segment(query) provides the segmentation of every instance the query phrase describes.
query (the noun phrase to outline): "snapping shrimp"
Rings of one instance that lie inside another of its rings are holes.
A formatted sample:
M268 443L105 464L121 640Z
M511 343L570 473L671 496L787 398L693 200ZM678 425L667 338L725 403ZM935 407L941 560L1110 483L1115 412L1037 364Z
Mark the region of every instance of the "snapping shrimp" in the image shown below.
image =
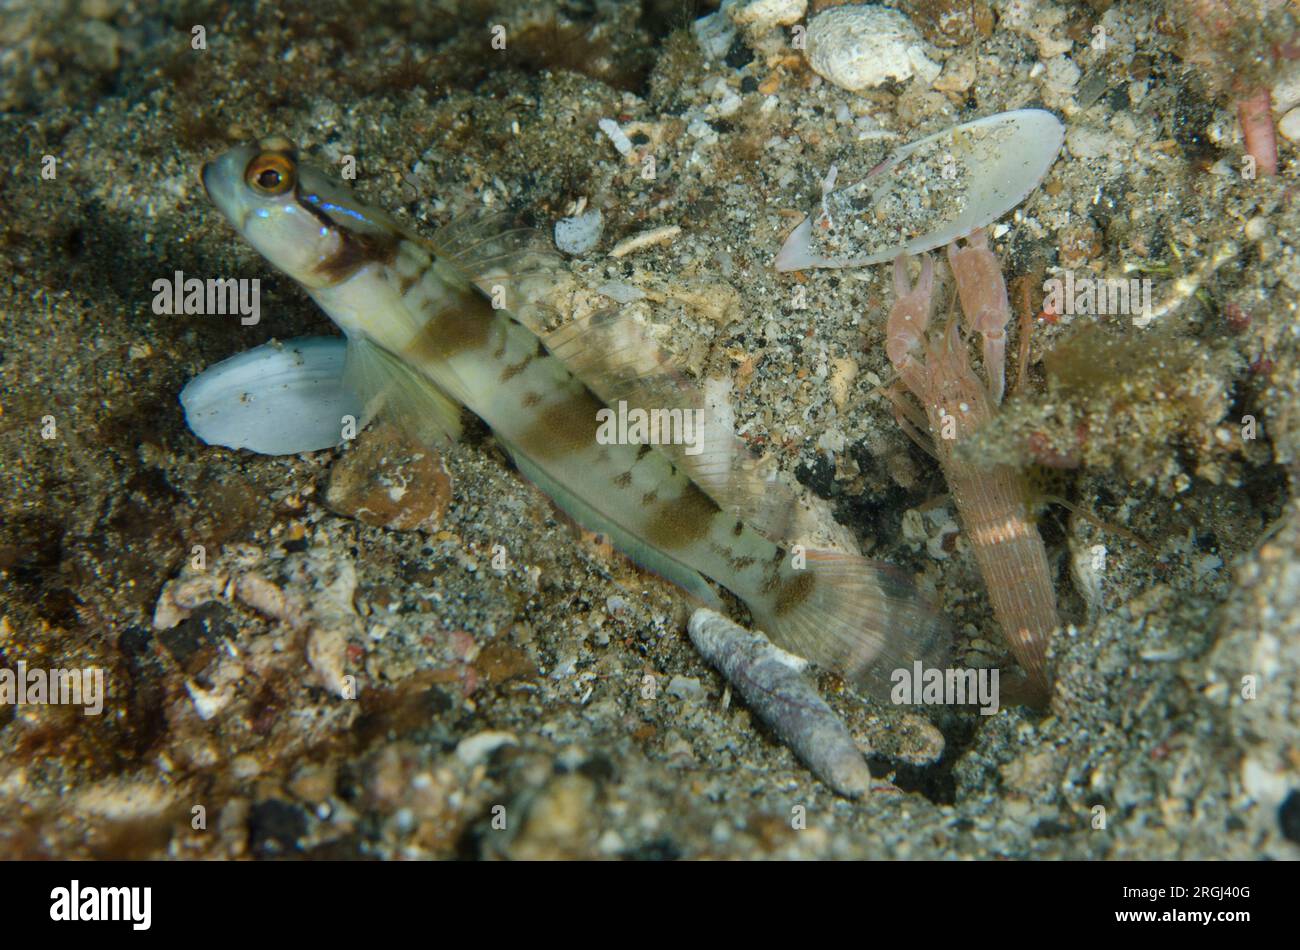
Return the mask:
M1046 700L1050 688L1046 660L1047 647L1059 624L1045 545L1030 515L1025 475L1011 465L975 463L956 452L957 443L973 434L996 415L1004 393L1006 330L1011 311L998 259L989 248L984 230L973 231L963 248L952 242L946 250L968 332L981 335L985 382L971 368L967 344L953 321L933 341L928 334L934 284L934 265L929 255L923 255L916 285L909 285L905 255L894 259L894 281L897 298L887 320L886 352L903 385L920 404L924 418L903 397L893 400L899 425L915 436L914 425L923 425L928 431L989 594L993 611L1014 656L1027 673L1035 700Z

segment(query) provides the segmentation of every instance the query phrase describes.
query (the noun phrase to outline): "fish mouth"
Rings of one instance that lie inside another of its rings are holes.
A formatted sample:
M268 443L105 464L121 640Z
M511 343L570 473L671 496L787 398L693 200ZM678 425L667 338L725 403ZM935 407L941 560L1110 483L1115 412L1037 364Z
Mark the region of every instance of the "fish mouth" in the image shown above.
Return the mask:
M245 202L241 194L243 186L243 171L252 156L252 150L245 147L236 147L216 156L201 166L199 177L207 196L217 208L233 221L238 218Z
M226 219L241 230L249 212L240 196L238 185L232 182L230 170L232 164L226 154L203 164L199 177L208 199Z
M199 175L200 181L209 200L224 213L228 212L229 204L229 189L224 170L224 164L222 157L203 163Z

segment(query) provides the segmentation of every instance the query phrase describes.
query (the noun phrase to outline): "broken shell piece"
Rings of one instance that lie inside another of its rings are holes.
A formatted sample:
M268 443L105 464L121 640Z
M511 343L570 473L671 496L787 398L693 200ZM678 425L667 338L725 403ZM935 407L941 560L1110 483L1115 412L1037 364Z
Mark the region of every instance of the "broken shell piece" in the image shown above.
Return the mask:
M287 455L334 447L343 440L343 417L353 416L359 429L363 404L343 384L346 343L342 338L306 337L290 341L265 343L207 368L184 387L180 395L188 426L206 444L249 449L260 454Z
M848 5L834 7L819 13L808 21L805 54L814 72L840 88L855 91L881 86L890 79L903 82L919 72L927 85L939 75L940 68L925 55L920 36L908 18L899 11L876 5Z
M867 266L904 255L915 255L949 243L995 221L1022 202L1039 184L1057 157L1064 139L1064 125L1045 110L1027 109L994 115L950 128L898 149L859 183L824 193L820 206L791 233L775 259L776 270Z

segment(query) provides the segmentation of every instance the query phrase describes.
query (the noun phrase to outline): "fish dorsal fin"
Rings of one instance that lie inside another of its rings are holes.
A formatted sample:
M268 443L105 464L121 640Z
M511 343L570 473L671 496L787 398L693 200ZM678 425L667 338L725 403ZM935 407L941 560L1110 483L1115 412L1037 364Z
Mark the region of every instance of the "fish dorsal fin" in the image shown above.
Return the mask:
M657 446L714 501L772 539L785 540L793 530L798 509L793 491L779 479L774 463L756 456L734 432L727 385L699 385L691 381L649 337L632 310L609 308L591 313L541 336L546 349L614 410L624 401L629 409L699 411L698 450L683 444L661 444Z
M547 233L536 228L517 226L513 215L507 212L478 212L460 216L441 228L425 242L438 259L450 266L498 306L507 310L528 328L539 334L550 311L548 302L557 282L567 271L562 257L552 246Z
M425 445L437 447L459 439L462 429L460 405L428 378L382 348L363 338L349 338L344 375L345 385L361 399L365 407L363 424L380 415L397 425L407 436Z

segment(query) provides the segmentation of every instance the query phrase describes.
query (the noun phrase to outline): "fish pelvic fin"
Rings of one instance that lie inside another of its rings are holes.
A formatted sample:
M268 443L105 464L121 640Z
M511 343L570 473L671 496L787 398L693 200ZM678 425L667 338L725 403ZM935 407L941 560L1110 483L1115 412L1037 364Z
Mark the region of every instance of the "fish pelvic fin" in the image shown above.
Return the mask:
M393 423L410 438L424 445L438 447L459 439L462 432L462 406L430 379L378 345L362 337L350 338L345 363L345 383L362 401L365 407L361 426L378 416Z

